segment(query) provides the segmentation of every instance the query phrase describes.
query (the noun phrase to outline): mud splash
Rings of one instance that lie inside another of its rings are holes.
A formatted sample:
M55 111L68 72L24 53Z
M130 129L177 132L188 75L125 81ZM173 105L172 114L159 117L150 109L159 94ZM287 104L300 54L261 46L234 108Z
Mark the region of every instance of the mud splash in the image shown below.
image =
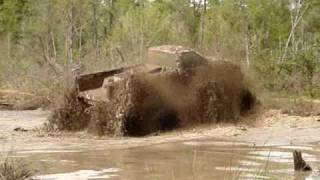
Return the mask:
M73 91L64 98L64 103L53 114L50 124L60 130L80 130L89 129L89 131L99 135L106 135L104 134L131 136L144 136L154 133L166 131L198 124L224 122L239 122L240 118L252 111L257 102L254 91L249 85L245 74L240 66L230 61L221 60L211 61L202 56L194 50L177 46L161 46L149 48L147 60L143 64L136 66L80 75L76 77Z

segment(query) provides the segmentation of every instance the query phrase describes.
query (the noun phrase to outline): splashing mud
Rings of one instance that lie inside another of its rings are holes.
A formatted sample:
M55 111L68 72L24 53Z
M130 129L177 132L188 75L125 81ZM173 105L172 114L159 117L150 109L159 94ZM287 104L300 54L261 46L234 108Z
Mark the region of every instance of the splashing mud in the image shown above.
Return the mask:
M100 94L105 94L107 90L108 97L103 96L95 99L88 98L88 94L81 92L78 96L74 90L65 99L64 106L55 111L50 121L53 126L55 125L61 130L76 130L89 129L89 131L99 135L109 134L114 135L143 136L154 132L171 130L180 127L185 127L196 124L206 123L229 122L237 122L241 116L247 115L249 111L253 109L256 101L255 97L251 90L245 82L243 74L239 66L227 61L215 61L208 62L200 66L184 69L167 69L155 74L142 71L124 72L120 74L117 81L113 80L111 84L104 85L110 89L101 88Z

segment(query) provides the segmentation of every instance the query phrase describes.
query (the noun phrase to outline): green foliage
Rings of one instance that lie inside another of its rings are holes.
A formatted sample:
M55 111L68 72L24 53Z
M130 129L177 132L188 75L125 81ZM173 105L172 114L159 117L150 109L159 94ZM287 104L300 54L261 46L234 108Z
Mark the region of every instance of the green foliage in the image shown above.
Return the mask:
M275 49L279 47L279 40L285 41L288 35L290 28L291 24L290 19L289 3L282 0L282 1L273 0L267 1L261 1L251 0L248 2L249 16L250 21L251 29L256 36L257 44L261 49L265 49L270 48Z
M0 4L0 33L3 33L1 34L7 33L12 35L12 39L16 40L20 38L23 34L23 30L24 26L23 22L24 18L30 14L27 0L3 0Z
M319 67L320 26L318 22L320 17L320 4L318 0L303 0L298 13L295 9L290 9L293 1L289 0L265 0L261 1L253 0L206 0L207 4L186 0L156 0L152 1L144 0L64 0L0 0L0 59L1 79L7 78L9 73L12 77L23 77L23 83L26 77L37 77L38 84L54 84L43 82L54 79L58 76L52 64L56 64L64 69L77 62L86 65L88 71L105 69L111 67L129 65L139 63L144 57L146 49L151 46L166 44L177 44L194 48L205 54L221 59L229 59L242 64L249 63L250 70L264 87L270 90L277 91L281 90L298 92L302 91L314 96L320 80ZM295 14L300 20L294 29L292 22L296 19ZM47 75L41 75L45 71Z

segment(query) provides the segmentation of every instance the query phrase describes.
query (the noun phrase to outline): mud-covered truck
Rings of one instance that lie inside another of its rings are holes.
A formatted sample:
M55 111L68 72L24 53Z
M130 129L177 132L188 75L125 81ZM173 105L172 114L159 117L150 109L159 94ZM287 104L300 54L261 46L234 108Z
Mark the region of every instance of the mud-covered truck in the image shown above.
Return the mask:
M81 104L83 107L77 110L83 112L72 112L79 115L76 116L70 115L70 112L65 112L61 117L61 111L59 117L67 119L69 124L76 123L78 117L83 123L82 128L87 128L100 134L107 134L105 133L139 136L161 131L203 123L215 123L223 121L234 121L238 120L240 116L247 114L253 107L255 103L255 97L245 83L244 75L239 66L228 61L220 60L210 60L201 55L196 51L179 46L162 46L149 48L147 56L143 64L131 67L120 68L106 71L79 75L76 79L76 90L73 97L77 99L75 105Z

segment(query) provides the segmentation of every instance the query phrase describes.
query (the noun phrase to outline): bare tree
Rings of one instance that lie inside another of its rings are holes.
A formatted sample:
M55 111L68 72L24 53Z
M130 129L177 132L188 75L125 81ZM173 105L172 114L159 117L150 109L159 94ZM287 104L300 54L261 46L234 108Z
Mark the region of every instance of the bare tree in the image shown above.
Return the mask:
M292 21L291 23L292 25L284 50L284 51L280 59L279 58L279 62L283 62L286 58L290 42L294 43L295 41L295 36L294 38L295 31L297 27L302 19L304 15L307 11L309 7L309 4L305 4L304 2L306 1L298 0L294 0L291 5L291 15ZM302 11L300 10L303 8L304 8ZM292 13L293 10L294 12L295 13Z
M98 27L97 23L98 23L97 13L98 9L97 9L98 7L97 2L99 1L95 0L92 0L92 4L93 18L93 42L95 49L95 60L99 60L98 59L100 53L99 52L99 48L98 31Z
M75 31L74 26L75 7L74 0L70 0L70 4L69 2L65 13L67 21L67 27L65 37L65 45L66 49L67 61L66 63L67 65L73 62L73 44Z
M207 0L203 0L203 2L202 1L202 0L199 2L202 3L203 3L203 7L202 15L201 20L201 31L200 44L202 48L204 44L202 43L204 43L205 35L205 24L207 8L207 2L208 4Z

